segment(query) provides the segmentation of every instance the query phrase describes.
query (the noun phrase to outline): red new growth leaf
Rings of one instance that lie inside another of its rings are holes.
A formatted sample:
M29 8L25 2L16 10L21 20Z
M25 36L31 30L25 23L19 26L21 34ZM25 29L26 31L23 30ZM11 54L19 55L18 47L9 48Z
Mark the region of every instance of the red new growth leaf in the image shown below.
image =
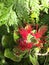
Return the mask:
M47 26L44 26L40 27L40 28L36 34L36 38L40 38L44 35L47 30Z

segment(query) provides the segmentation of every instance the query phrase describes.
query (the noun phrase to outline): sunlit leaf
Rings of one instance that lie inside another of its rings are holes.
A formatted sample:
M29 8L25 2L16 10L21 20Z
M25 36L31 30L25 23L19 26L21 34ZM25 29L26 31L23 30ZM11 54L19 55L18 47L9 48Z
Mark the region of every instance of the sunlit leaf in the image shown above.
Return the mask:
M39 65L38 61L37 60L36 56L33 56L33 58L30 54L29 56L30 62L34 65Z

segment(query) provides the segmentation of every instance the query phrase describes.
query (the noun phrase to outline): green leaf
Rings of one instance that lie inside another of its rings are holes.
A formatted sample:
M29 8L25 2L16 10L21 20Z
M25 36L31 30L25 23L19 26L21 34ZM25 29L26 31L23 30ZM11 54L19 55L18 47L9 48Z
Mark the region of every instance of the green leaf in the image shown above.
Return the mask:
M14 55L14 53L9 49L5 49L4 56L14 61L18 61L17 62L21 61L21 58Z
M14 31L13 38L14 36L14 40L15 42L18 38L19 40L19 38L18 34Z
M30 54L29 56L30 62L34 65L39 65L38 61L37 60L36 56L33 56L33 58Z
M12 5L17 1L15 0L2 0L5 4L6 7L10 7Z
M43 12L46 12L48 14L49 2L49 0L41 0L41 5L43 6L39 7L43 10L45 11Z
M26 1L27 3L27 0L17 0L15 6L16 12L18 16L18 17L21 21L23 18L23 21L29 22L29 18L28 11L26 10L29 10L25 7L27 7Z
M49 0L41 0L41 4L45 7L49 7Z
M31 16L32 21L35 17L37 23L39 19L40 9L39 0L30 0L30 7L32 8L31 15ZM37 9L37 7L38 7L38 8Z
M5 7L5 5L6 4L2 3L0 5L0 26L5 24L6 25L10 26L13 25L17 25L17 20L18 22L17 16L15 12L16 11L13 11L12 7L14 6L12 5L9 7Z
M13 50L14 53L17 57L22 58L23 58L23 57L26 53L28 51L22 51L18 48L16 46Z
M0 21L4 21L7 20L10 14L10 11L11 7L7 8L8 7L4 7L3 4L5 3L1 4L0 8L2 5L3 7L0 9L0 14L1 12L0 17Z
M13 10L11 10L10 15L8 19L8 24L9 26L13 25L17 25L18 20L16 14Z
M9 35L4 35L2 38L2 46L6 48L12 48L14 44L14 43L13 39L12 34L7 34Z

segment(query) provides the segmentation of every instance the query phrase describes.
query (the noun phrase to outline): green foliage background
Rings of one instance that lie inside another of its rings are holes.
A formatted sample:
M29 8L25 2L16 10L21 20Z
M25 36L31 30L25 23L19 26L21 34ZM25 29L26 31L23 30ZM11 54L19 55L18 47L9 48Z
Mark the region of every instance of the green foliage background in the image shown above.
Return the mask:
M29 59L29 57L25 58L23 58L23 57L26 52L19 52L21 53L25 53L21 55L23 56L19 55L21 56L18 57L14 55L12 50L14 45L15 45L15 44L13 37L13 33L15 29L17 32L18 28L18 27L22 27L25 23L29 23L30 25L30 23L34 25L37 24L41 25L40 26L45 24L48 25L48 29L47 34L48 38L46 39L49 41L49 0L0 0L0 65L32 65L32 64ZM38 57L38 62L39 60L40 65L49 65L49 55L47 56L41 57L43 56ZM46 46L49 47L49 42L48 43ZM32 62L32 59L31 60ZM19 61L21 62L18 62Z

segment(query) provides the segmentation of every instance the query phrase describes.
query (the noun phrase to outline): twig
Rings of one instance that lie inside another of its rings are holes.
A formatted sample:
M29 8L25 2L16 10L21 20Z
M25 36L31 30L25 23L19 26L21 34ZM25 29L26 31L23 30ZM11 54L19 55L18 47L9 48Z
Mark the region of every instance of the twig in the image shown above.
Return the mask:
M41 56L47 56L48 54L48 52L42 54L40 53L36 53L36 55Z

